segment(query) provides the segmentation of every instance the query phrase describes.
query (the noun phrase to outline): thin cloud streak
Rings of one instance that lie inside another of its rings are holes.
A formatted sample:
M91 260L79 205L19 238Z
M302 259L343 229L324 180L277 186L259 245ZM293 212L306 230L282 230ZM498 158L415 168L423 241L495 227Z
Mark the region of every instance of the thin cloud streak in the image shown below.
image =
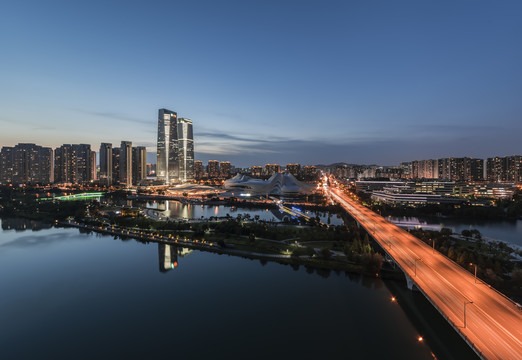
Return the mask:
M86 110L80 109L72 109L72 110L83 114L90 115L98 117L109 118L114 120L130 122L143 124L150 125L155 123L155 120L151 121L143 120L131 117L125 114L113 112L95 111Z

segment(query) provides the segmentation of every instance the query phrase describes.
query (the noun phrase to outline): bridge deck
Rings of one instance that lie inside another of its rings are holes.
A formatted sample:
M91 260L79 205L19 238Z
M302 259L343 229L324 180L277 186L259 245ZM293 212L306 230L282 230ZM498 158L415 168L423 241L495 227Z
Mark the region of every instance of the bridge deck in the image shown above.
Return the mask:
M514 302L479 280L475 283L474 276L458 265L406 231L387 221L382 217L351 199L336 188L329 192L375 239L395 261L416 286L475 351L484 359L522 360L522 311Z

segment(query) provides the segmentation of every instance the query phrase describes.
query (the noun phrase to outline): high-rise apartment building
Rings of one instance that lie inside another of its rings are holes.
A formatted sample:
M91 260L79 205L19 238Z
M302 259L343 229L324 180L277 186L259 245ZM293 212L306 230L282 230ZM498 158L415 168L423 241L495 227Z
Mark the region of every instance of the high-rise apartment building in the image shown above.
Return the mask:
M219 161L215 160L210 160L209 159L207 169L209 179L210 178L217 178L220 176Z
M132 155L132 180L133 184L137 184L141 181L147 179L147 170L146 155L147 157L146 147L139 146L132 149L133 154Z
M65 144L55 150L54 181L58 183L68 183L79 184L86 183L92 180L92 157L90 144Z
M518 155L512 155L514 156L498 157L488 158L486 161L486 176L489 181L502 182L513 182L522 183L522 156Z
M316 167L314 166L304 166L302 171L303 179L306 181L312 181L317 179L319 173Z
M297 164L287 164L286 167L286 171L296 177L300 177L301 169L301 168L300 164L296 163Z
M276 173L280 173L280 165L278 164L266 164L265 167L265 173L270 176Z
M53 152L51 148L42 147L34 144L21 143L13 147L3 147L0 153L0 183L15 183L19 184L24 183L33 183L48 184L53 181Z
M231 177L231 163L228 161L223 161L221 162L220 163L220 177L227 179Z
M194 178L197 180L199 180L203 178L204 168L203 170L203 165L202 161L195 161L194 164Z
M98 179L97 178L97 168L96 153L95 151L91 151L90 156L91 157L90 166L91 179L94 180Z
M484 162L482 159L478 159L466 157L464 158L448 158L438 159L438 170L439 174L438 178L442 180L466 182L483 180L484 167L483 169Z
M182 182L190 181L194 179L194 150L193 129L192 120L184 118L179 118L178 123L178 149L179 171L179 175L178 180Z
M119 183L120 179L120 159L121 149L119 148L113 148L112 151L112 183Z
M108 143L101 143L99 152L99 156L100 168L99 177L105 184L110 185L113 183L113 151L112 144Z
M439 179L439 171L438 160L429 159L429 160L412 161L411 165L412 173L412 177L416 179Z
M263 167L261 166L252 166L251 169L251 173L252 177L256 177L258 178L263 176Z
M8 184L13 183L14 163L14 154L15 150L14 147L2 147L0 154L0 184Z
M77 144L79 145L74 144L73 147L76 153L77 178L76 183L86 183L92 180L91 151L91 146L88 144Z
M120 182L123 185L128 186L132 186L132 142L128 141L121 141L119 164Z
M484 169L483 165L484 161L480 159L466 157L462 158L444 158L433 160L418 160L411 162L411 177L414 179L438 179L448 181L468 182L473 181L479 181L484 179L483 173Z
M157 179L169 183L175 181L179 178L178 140L178 124L177 113L166 109L160 109L158 116L158 128L157 151Z

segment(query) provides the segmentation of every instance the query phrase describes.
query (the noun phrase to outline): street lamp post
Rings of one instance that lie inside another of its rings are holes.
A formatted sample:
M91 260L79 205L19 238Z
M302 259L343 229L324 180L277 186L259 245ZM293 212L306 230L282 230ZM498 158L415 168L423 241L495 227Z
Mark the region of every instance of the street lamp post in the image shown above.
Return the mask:
M433 245L432 249L433 249L432 253L435 253L435 239L429 239L432 240L432 247Z
M473 301L465 301L464 304L464 322L463 320L464 326L462 327L466 328L466 305L469 304L473 304Z
M477 264L470 263L470 265L474 265L475 269L474 276L474 282L477 283Z

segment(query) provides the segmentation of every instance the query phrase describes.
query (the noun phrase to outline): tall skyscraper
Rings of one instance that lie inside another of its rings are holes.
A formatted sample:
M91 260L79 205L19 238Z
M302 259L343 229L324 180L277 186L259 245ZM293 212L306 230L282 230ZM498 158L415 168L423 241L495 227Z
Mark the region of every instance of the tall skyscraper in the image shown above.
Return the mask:
M190 181L194 179L194 152L193 129L192 120L184 118L179 118L178 123L178 149L179 171L179 175L178 180L182 182Z
M166 109L159 109L158 120L157 158L157 176L158 180L162 180L166 183L170 183L172 181L177 181L179 177L178 140L178 124L177 113Z
M132 149L133 154L132 157L132 179L133 184L137 185L141 181L146 179L147 175L146 151L146 147L139 146Z
M99 175L100 179L104 181L107 185L111 185L113 180L113 153L112 144L108 143L101 143L100 148L99 155L100 167L100 171Z
M120 165L119 169L120 175L120 182L126 186L132 186L132 142L128 141L122 141L120 151L120 160L119 158Z

